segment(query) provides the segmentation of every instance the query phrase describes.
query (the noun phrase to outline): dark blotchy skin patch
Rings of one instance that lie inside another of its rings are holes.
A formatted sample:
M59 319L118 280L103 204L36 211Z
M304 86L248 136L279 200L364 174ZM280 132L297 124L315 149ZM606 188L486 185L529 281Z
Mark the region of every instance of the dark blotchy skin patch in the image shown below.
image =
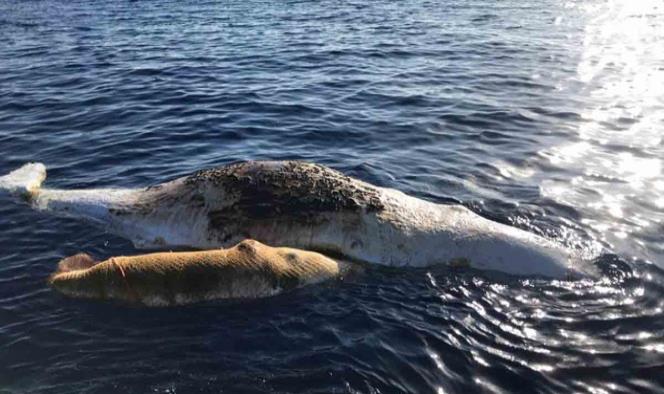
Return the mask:
M355 180L327 167L315 164L293 161L281 162L247 162L234 164L219 168L200 171L186 178L185 184L197 188L204 184L211 184L222 189L230 204L223 208L209 213L211 227L216 227L215 222L220 223L230 218L242 218L246 220L261 220L287 217L291 219L299 219L312 220L326 212L375 212L383 209L379 190L372 186Z

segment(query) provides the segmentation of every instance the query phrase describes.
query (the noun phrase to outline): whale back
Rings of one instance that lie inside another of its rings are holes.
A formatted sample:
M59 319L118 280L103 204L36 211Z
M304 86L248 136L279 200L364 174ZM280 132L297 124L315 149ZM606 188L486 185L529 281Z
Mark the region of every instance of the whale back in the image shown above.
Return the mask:
M211 216L239 217L259 220L287 216L293 218L303 218L310 219L325 212L366 212L379 211L383 209L378 188L366 183L351 178L329 168L316 164L294 161L255 161L233 164L218 168L199 171L185 178L184 184L198 189L207 188L225 197L218 208L210 212Z
M225 246L245 238L253 238L273 245L284 245L322 250L316 247L319 242L310 242L311 237L325 232L320 229L333 222L343 222L346 229L356 228L361 224L367 213L377 213L385 209L379 188L344 175L339 172L320 165L295 161L256 161L233 164L218 168L199 171L178 181L176 187L165 191L167 195L183 200L181 206L191 207L200 205L200 221L206 221L207 235L210 245L219 244Z
M362 229L368 216L374 217L386 210L381 188L363 182L321 165L296 161L250 161L199 171L190 175L140 190L130 202L115 204L108 209L110 230L130 238L138 248L159 248L167 245L202 248L227 247L244 239L251 238L274 246L288 246L346 255L347 246L339 246L346 234L353 234Z

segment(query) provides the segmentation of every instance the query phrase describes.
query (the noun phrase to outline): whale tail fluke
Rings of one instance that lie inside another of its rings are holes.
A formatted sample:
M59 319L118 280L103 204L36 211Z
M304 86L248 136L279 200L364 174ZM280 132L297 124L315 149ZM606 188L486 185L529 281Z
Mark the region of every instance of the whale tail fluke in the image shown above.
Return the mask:
M4 176L0 176L0 194L6 193L24 198L29 199L38 191L46 177L46 167L41 163L28 163Z

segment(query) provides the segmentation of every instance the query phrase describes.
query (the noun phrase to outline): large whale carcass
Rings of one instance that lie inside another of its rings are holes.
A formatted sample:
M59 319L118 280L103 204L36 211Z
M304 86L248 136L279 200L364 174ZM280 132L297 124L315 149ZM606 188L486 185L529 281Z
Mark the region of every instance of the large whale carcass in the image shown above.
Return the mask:
M208 249L231 246L245 239L253 239L272 246L284 246L314 251L351 260L393 266L426 266L436 264L464 265L477 269L498 271L510 274L564 278L577 271L579 259L568 249L548 239L514 227L489 220L460 205L438 204L409 196L397 190L375 186L321 165L297 161L248 161L200 171L168 182L143 188L113 189L60 190L41 187L47 171L41 163L30 163L0 178L0 190L23 198L36 209L54 214L87 219L113 233L129 239L139 248L155 249L177 247Z

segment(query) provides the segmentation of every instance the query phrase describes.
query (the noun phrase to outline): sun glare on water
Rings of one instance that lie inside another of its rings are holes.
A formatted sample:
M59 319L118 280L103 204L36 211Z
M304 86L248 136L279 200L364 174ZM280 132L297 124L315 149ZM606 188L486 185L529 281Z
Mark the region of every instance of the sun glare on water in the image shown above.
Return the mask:
M581 110L576 140L544 150L540 154L557 168L573 176L545 179L540 186L543 196L578 209L584 215L584 223L599 233L604 241L616 248L616 253L624 252L654 260L662 251L647 250L634 235L638 233L645 238L660 231L664 219L663 206L664 182L662 178L662 133L664 128L664 29L658 23L664 16L664 4L660 1L625 1L608 2L585 7L590 17L585 27L581 58L577 67L577 83L582 84L581 93L584 106ZM660 211L655 216L651 211Z

